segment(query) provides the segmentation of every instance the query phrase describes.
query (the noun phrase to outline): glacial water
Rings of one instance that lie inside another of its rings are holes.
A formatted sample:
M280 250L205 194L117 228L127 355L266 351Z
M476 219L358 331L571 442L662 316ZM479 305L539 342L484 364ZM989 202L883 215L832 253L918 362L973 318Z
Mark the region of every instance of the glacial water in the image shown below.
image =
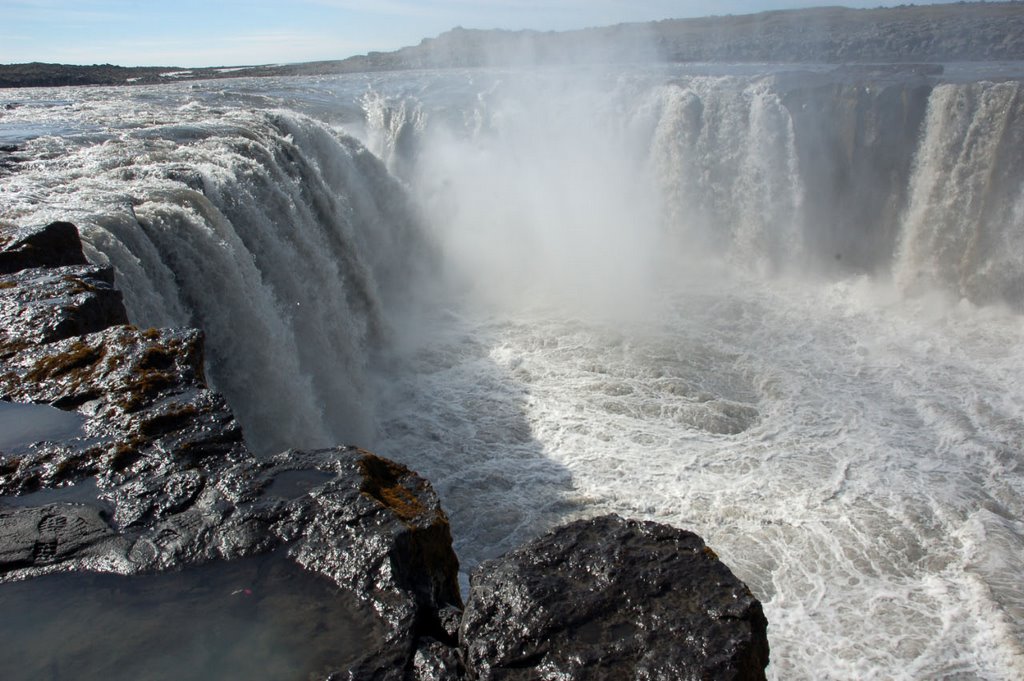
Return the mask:
M242 80L121 89L0 91L0 138L18 146L16 162L0 163L0 217L14 224L68 218L81 227L91 259L113 263L134 323L201 326L207 333L208 376L230 401L258 452L350 441L406 463L432 480L449 515L464 571L563 521L609 511L666 522L699 532L765 604L773 656L768 675L775 679L1020 678L1024 673L1024 161L1024 110L1019 65L957 66L943 83L889 71L879 77L762 66L407 73L284 80Z

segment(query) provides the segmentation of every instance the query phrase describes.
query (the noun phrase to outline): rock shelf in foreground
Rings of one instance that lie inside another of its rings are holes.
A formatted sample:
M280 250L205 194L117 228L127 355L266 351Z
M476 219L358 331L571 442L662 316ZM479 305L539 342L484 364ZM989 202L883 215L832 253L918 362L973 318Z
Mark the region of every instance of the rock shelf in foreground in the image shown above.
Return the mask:
M333 581L371 609L385 633L347 669L324 669L320 678L381 679L761 679L768 661L766 623L759 603L695 534L668 527L607 516L566 526L474 571L464 612L448 521L430 484L404 466L354 447L288 451L260 460L245 447L240 428L222 397L204 384L202 333L191 329L139 329L130 325L110 270L87 263L74 225L56 222L43 227L0 230L0 401L50 405L80 414L82 428L28 442L0 440L0 583L30 579L55 571L94 571L129 575L164 571L283 550L298 564Z

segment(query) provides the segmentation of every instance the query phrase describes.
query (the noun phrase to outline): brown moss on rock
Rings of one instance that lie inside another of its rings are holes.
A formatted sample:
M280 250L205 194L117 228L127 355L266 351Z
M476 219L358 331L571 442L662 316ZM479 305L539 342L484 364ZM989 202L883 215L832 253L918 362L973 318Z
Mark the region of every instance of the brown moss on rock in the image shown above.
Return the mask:
M82 477L95 474L98 470L96 463L85 454L80 454L61 459L55 465L52 477L52 482L59 484L64 482L76 480Z
M153 437L161 435L173 430L179 429L185 426L199 415L198 409L191 405L185 406L157 414L141 422L139 428L141 434L148 437Z
M94 366L104 357L105 349L101 346L95 347L82 340L77 340L64 352L53 355L43 356L26 375L27 379L40 382L71 375L74 379L76 374L82 374L85 370Z
M360 450L361 458L356 462L364 479L359 492L376 500L389 509L405 522L412 522L427 511L418 496L419 489L409 489L403 485L403 479L416 479L406 467L368 452Z
M72 275L64 275L61 280L70 286L66 289L67 295L75 295L100 292L101 288L81 277Z
M140 438L134 438L131 440L120 443L115 447L107 462L109 469L118 474L123 473L143 457L143 453L139 449L144 445L144 441Z
M17 472L21 462L20 457L14 457L6 458L0 457L0 477L12 475Z

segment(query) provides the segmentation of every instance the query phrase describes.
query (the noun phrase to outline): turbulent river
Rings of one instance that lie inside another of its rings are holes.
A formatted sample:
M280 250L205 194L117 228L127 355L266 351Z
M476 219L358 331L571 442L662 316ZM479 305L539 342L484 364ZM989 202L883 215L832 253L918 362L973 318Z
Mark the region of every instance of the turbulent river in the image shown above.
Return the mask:
M80 226L91 260L113 264L134 324L199 326L206 332L209 378L232 405L257 452L355 442L410 465L433 481L449 514L464 571L568 519L609 512L663 521L698 532L765 604L774 679L1022 678L1024 665L1024 100L1017 66L956 66L937 78L909 70L638 67L620 70L458 71L268 80L230 80L118 89L0 90L0 219L18 225L65 218Z

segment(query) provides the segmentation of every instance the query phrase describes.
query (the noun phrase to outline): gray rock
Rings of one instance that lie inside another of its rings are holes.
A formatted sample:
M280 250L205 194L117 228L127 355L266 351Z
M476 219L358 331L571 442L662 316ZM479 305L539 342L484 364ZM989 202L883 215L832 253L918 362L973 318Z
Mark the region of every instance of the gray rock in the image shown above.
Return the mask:
M608 516L571 523L494 561L484 563L474 572L461 630L469 679L498 679L763 679L768 660L767 623L760 604L696 534L658 524Z
M72 265L63 267L25 269L13 274L0 276L0 355L7 355L31 345L39 345L103 330L111 326L129 323L120 292L115 289L113 270L105 267Z
M251 455L242 446L242 432L222 397L204 387L202 364L202 334L193 330L140 330L130 326L116 326L102 331L23 349L0 362L0 400L51 404L62 409L75 409L87 418L83 426L87 437L56 443L41 443L19 451L8 452L0 468L9 474L0 475L0 494L24 493L40 487L68 484L84 477L98 475L112 485L121 485L140 475L154 477L195 468L202 459L215 456L223 466ZM131 524L159 510L156 506L126 524Z
M0 573L32 567L43 573L48 566L56 566L72 561L97 567L103 558L123 548L127 542L117 536L97 507L81 504L54 504L33 508L0 508Z
M0 230L0 274L9 274L26 268L53 267L68 265L84 265L88 264L83 252L77 229L73 224L66 222L54 222L44 226L23 227Z

